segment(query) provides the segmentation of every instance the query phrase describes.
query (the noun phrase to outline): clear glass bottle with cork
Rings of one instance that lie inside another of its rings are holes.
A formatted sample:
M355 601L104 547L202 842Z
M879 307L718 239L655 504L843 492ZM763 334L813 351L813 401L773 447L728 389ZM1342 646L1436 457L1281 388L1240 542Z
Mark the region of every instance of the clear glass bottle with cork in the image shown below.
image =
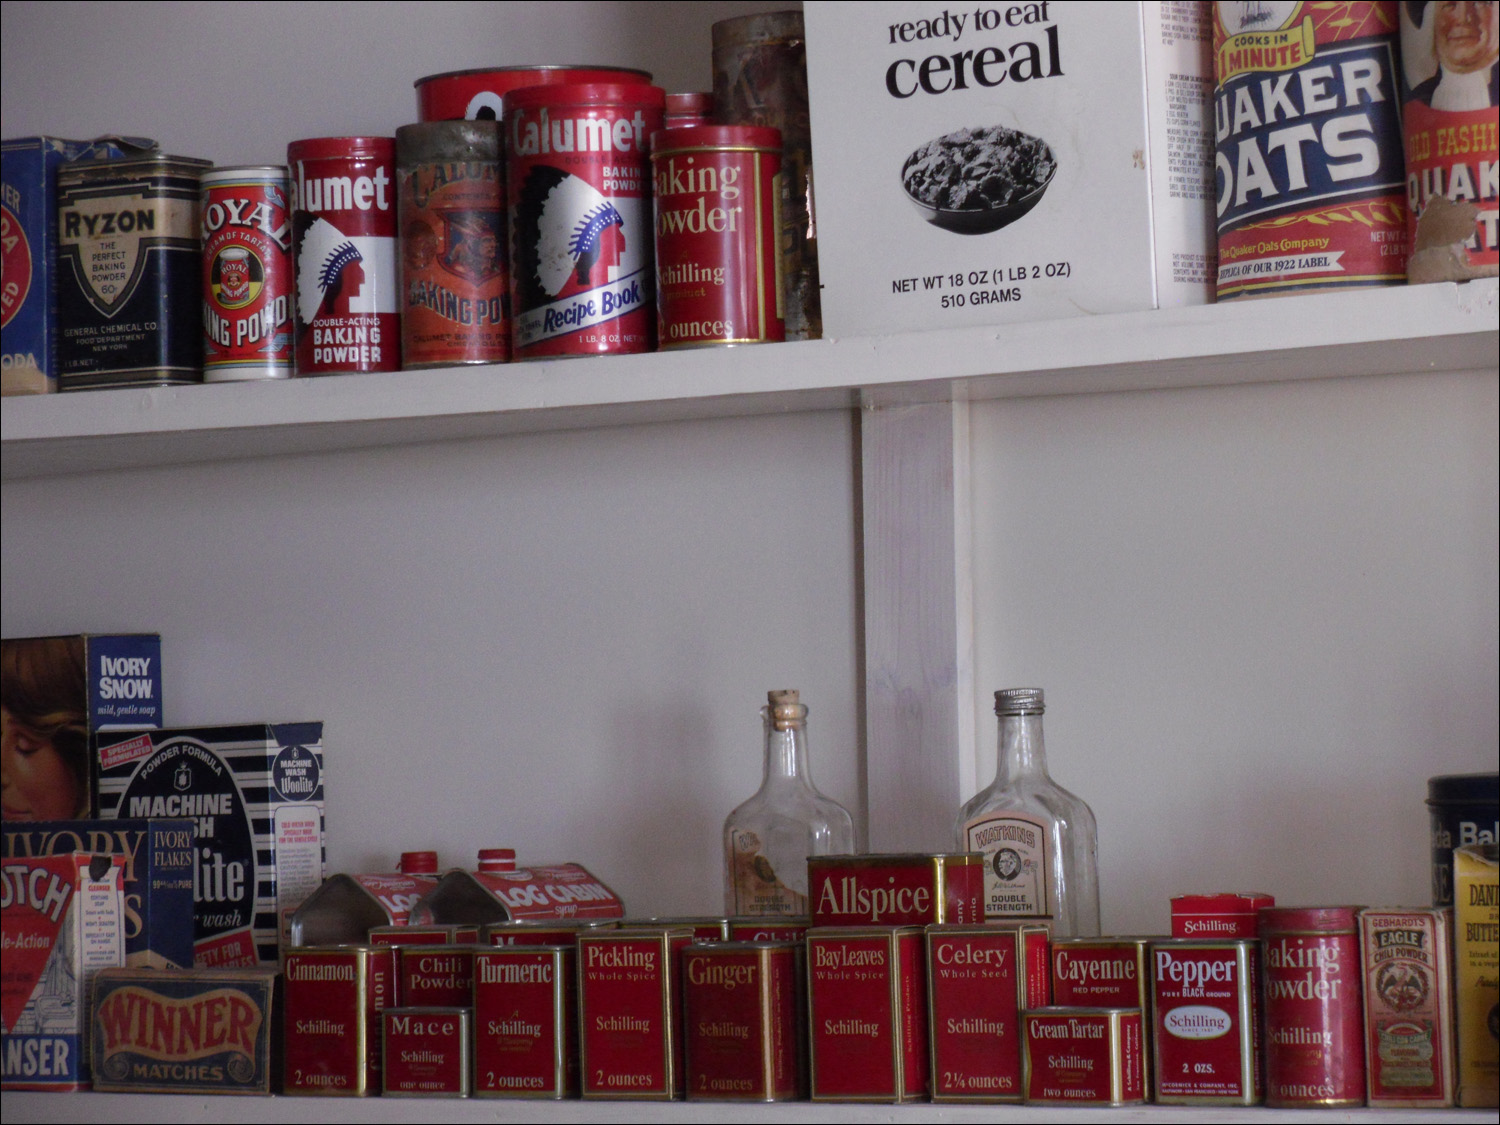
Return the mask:
M769 691L767 705L761 709L765 748L763 782L756 794L732 811L725 821L723 833L726 913L734 916L808 915L808 856L851 853L854 849L853 819L846 809L814 788L809 771L806 725L807 707L800 702L798 690Z
M1086 802L1056 784L1048 774L1043 735L1044 692L1039 688L1000 690L994 694L999 725L996 780L962 807L955 827L959 850L983 852L986 857L984 898L987 920L1021 916L1052 915L1054 937L1100 935L1096 819Z

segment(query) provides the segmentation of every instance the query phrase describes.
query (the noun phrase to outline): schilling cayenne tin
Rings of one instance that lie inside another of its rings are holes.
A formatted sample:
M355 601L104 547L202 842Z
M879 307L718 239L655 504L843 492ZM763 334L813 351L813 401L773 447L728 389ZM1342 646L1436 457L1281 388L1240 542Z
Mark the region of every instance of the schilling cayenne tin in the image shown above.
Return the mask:
M508 216L510 225L513 359L652 351L656 342L654 236L651 223L649 149L651 135L662 127L666 94L658 87L638 84L525 87L505 95L505 131Z
M202 174L200 212L203 243L203 298L204 378L206 382L287 378L293 374L291 307L293 293L288 175L285 166L217 168Z

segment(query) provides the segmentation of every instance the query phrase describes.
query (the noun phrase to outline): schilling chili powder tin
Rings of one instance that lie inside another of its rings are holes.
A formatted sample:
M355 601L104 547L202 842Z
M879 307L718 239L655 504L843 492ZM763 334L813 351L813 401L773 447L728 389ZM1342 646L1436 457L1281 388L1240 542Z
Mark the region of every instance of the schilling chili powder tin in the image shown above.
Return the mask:
M656 342L654 235L651 222L649 148L652 134L662 127L666 93L653 85L592 84L519 88L505 96L507 201L510 227L513 359L652 351Z
M405 125L396 130L396 151L401 258L399 263L403 365L406 369L504 362L509 359L509 289L504 246L506 237L498 123L460 120Z
M291 225L287 169L283 166L217 168L202 174L200 211L203 245L202 265L204 374L205 382L287 378L293 374Z
M1260 934L1263 950L1266 1104L1274 1108L1363 1105L1365 1098L1365 1070L1357 906L1308 907L1273 907L1260 910Z
M395 371L400 368L400 339L396 268L397 209L394 138L382 137L335 137L296 141L288 146L293 208L293 255L296 274L295 363L298 376L334 373Z
M693 125L664 130L653 137L652 163L656 233L658 336L661 348L779 341L785 338L780 281L779 226L781 139L779 130L752 126Z

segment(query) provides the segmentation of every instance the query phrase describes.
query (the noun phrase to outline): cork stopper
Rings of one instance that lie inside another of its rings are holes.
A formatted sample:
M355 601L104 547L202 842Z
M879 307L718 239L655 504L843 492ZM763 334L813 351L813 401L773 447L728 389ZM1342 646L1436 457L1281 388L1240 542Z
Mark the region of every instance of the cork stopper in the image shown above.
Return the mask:
M806 706L800 703L798 690L792 689L770 690L767 695L773 725L776 730L784 730L798 728L804 725L807 712Z

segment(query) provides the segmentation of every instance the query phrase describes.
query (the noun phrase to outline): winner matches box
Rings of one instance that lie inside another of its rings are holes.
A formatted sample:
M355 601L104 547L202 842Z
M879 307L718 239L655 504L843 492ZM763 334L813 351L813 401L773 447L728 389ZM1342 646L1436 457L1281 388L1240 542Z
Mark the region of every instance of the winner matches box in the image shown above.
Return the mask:
M1212 82L1207 5L911 2L840 4L810 1L804 6L824 335L837 336L998 324L1206 303L1212 299L1215 272L1213 133L1209 113Z

